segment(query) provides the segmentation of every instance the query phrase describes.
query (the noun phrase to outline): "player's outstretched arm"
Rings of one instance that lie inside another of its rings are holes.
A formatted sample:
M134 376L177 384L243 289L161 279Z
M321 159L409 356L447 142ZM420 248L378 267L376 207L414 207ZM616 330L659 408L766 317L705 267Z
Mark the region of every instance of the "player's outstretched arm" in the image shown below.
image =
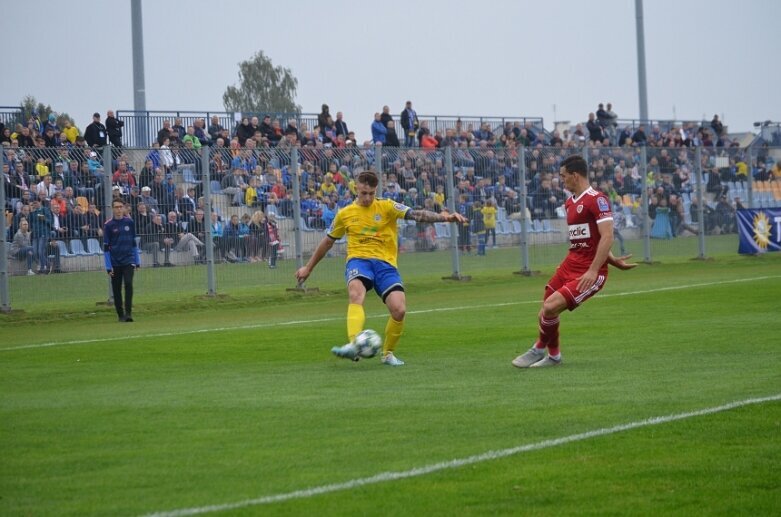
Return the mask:
M608 264L621 270L628 270L633 268L637 266L637 263L629 263L625 262L632 257L632 254L629 254L618 257L616 257L610 252L607 260Z
M464 216L458 213L452 213L445 211L438 213L426 210L413 209L406 211L405 219L412 220L419 222L429 222L433 223L440 222L451 222L464 223L468 221Z

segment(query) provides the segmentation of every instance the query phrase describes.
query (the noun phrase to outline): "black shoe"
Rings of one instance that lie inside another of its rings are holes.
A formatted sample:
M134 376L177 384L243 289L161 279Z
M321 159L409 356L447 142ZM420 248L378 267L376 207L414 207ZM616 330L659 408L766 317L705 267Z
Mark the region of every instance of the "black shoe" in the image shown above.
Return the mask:
M157 263L153 264L154 269L155 268L158 268L162 266L160 265L162 264Z
M118 322L125 322L127 321L127 317L124 315L120 315L118 318Z
M165 267L174 267L174 264L170 263L171 262L167 262L162 265Z
M127 322L134 322L134 319L133 319L131 314L129 313L128 312L125 316L124 321Z

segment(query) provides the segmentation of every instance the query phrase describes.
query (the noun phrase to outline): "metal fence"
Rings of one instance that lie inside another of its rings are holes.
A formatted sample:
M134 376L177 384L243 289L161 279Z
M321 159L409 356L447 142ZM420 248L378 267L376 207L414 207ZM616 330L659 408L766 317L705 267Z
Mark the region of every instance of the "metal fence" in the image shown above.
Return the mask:
M452 278L505 270L530 274L536 268L554 266L566 253L567 229L562 206L566 196L558 174L561 161L571 153L581 153L588 162L592 185L608 194L614 206L616 235L614 253L633 253L644 262L733 252L738 248L734 212L737 202L747 207L781 207L781 173L771 182L781 149L623 148L580 147L505 148L473 147L464 144L433 150L365 146L341 148L158 148L104 148L99 155L88 149L6 149L6 161L13 166L2 180L0 204L14 212L0 222L6 249L26 214L31 192L45 201L50 194L67 209L58 228L28 265L26 257L0 253L0 303L4 311L12 308L32 311L52 306L84 307L109 296L100 243L102 226L113 198L123 198L136 222L143 267L135 282L140 298L180 300L189 296L245 293L251 290L296 288L294 273L317 246L338 209L354 200L354 178L363 170L374 170L381 176L380 194L415 208L458 211L470 218L470 225L398 223L400 262L405 277L434 276ZM338 287L342 285L345 242L338 242L308 283ZM32 274L48 262L50 274Z
M294 119L300 132L310 131L318 125L318 115L309 113L279 113L275 112L261 113L248 112L236 114L232 112L216 111L141 111L119 110L116 117L124 122L123 143L129 147L142 147L150 145L157 137L159 130L163 128L165 120L169 122L171 126L178 125L183 129L194 124L196 120L204 120L203 130L207 129L213 117L217 117L217 122L233 136L243 117L257 117L260 122L268 114L273 121L279 122L282 131L286 128L289 120ZM515 126L526 127L538 134L544 134L544 122L542 117L508 116L500 116L494 117L476 116L418 115L419 121L426 124L432 134L439 132L443 135L450 129L455 130L459 135L462 131L475 132L485 125L499 137L509 123L509 129ZM363 123L349 121L348 127L353 131L358 127L367 134L371 121ZM397 124L397 132L401 133L399 115L392 115Z

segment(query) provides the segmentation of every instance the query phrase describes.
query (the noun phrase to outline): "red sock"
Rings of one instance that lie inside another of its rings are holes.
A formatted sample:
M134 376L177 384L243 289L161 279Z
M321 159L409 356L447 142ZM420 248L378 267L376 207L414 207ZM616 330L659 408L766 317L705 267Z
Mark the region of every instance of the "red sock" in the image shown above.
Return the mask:
M549 354L554 356L559 354L559 334L558 330L560 321L558 316L548 319L543 316L540 316L539 327L539 340L535 346L539 348L548 348Z

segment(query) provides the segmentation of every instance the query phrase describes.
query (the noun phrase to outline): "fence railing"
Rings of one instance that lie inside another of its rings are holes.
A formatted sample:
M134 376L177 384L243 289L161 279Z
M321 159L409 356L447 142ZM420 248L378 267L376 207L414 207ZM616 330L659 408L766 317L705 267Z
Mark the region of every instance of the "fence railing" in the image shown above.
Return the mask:
M186 128L198 119L204 119L207 128L213 116L217 117L221 126L228 129L233 136L241 119L236 120L236 113L220 111L146 111L118 110L117 115L118 119L124 121L123 142L127 147L142 147L150 145L157 137L158 132L163 126L163 122L167 120L173 125L176 119L180 119L182 126ZM420 122L425 121L433 135L438 131L444 133L449 129L461 131L478 131L483 124L488 124L491 131L500 135L507 123L518 124L524 128L528 122L530 129L539 134L544 134L544 122L542 117L511 116L461 116L439 115L418 115ZM318 115L310 113L281 113L271 112L254 113L249 112L239 114L240 118L257 116L260 122L266 114L274 121L278 121L283 131L291 118L295 120L300 131L311 130L317 125ZM361 134L369 134L370 121L348 121L348 128ZM398 134L402 133L399 114L393 114Z
M366 146L341 149L297 148L171 150L152 148L104 148L101 155L59 149L54 157L39 156L40 149L20 149L4 156L13 166L8 177L1 175L0 204L12 212L0 221L3 243L0 265L0 301L3 309L17 308L31 311L51 306L81 307L107 296L108 288L103 268L100 232L113 198L123 199L136 223L143 266L136 284L140 299L165 300L200 294L239 294L258 289L296 288L293 273L314 250L337 211L354 199L354 178L363 170L376 170L381 182L377 193L412 207L436 211L446 208L464 213L471 220L470 225L398 223L398 240L402 263L425 261L443 276L458 277L500 270L530 272L535 268L551 267L564 256L568 232L561 208L566 197L558 170L563 159L574 152L583 153L594 186L609 194L615 215L615 253L630 252L647 262L736 252L735 207L781 208L781 176L771 158L779 149L730 148L726 149L680 148L477 148L413 149ZM28 217L31 193L46 203L65 204L65 213L56 229L34 228L35 252L29 264L25 254L7 254L22 217ZM345 242L338 242L309 283L333 286L342 285ZM160 241L150 220L158 213L171 242ZM28 269L43 270L64 274L27 275ZM51 192L45 176L53 177ZM52 293L69 293L64 299Z

